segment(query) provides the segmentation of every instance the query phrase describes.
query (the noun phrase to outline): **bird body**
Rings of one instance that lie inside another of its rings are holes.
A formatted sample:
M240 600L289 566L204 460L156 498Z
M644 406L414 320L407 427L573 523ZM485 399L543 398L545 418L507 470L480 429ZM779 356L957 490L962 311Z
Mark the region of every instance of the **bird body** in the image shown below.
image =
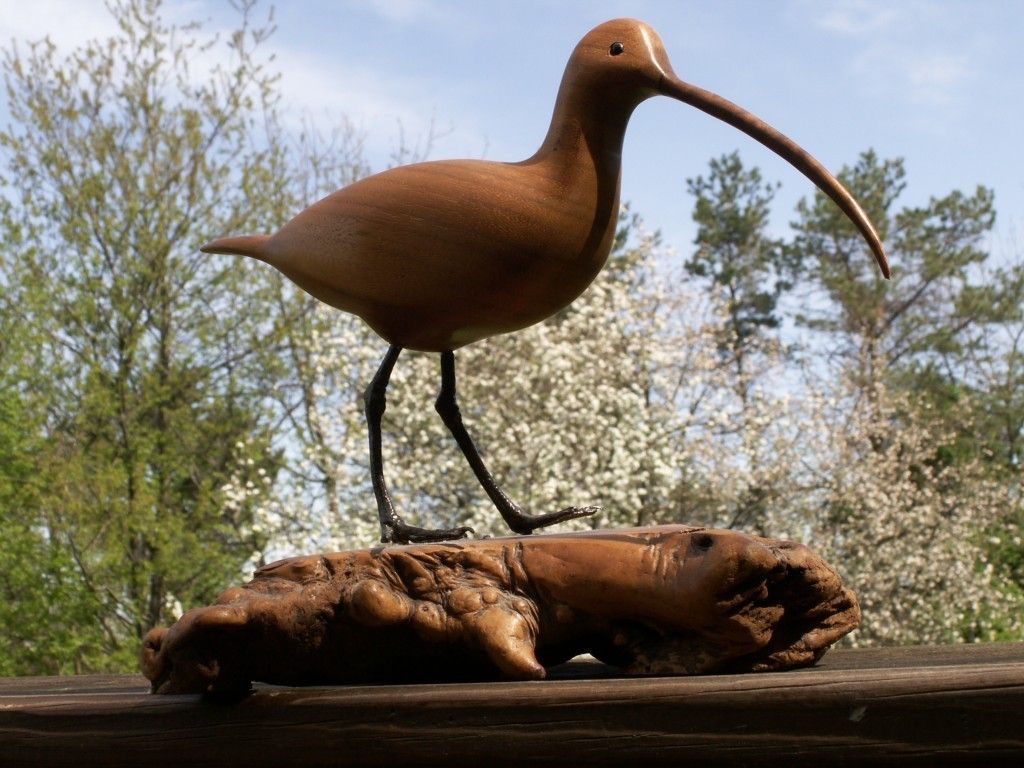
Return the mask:
M572 508L534 517L523 512L496 486L463 425L456 400L453 350L488 336L519 330L553 315L579 296L602 269L612 246L618 215L622 147L627 123L636 106L651 96L666 95L698 108L742 130L789 161L837 203L864 235L885 277L889 269L880 240L858 203L824 167L788 138L737 105L677 78L657 32L635 19L617 19L593 28L574 49L563 76L547 136L533 157L518 163L459 160L419 163L391 169L356 182L309 206L274 234L223 238L202 246L205 252L245 255L268 262L317 299L363 318L391 347L365 395L367 419L370 426L371 475L385 541L425 541L463 535L467 529L424 530L405 525L395 512L383 478L380 427L389 375L403 348L441 353L442 387L436 406L488 494L512 529L523 534L545 525L592 513L594 508Z
M210 244L209 249L230 249L266 261L321 301L363 318L383 338L402 347L426 351L452 350L493 334L511 332L540 321L571 303L590 283L605 263L613 239L618 207L617 178L604 200L577 193L582 183L544 159L515 164L466 160L429 162L400 167L371 176L334 193L306 209L268 238L228 238Z

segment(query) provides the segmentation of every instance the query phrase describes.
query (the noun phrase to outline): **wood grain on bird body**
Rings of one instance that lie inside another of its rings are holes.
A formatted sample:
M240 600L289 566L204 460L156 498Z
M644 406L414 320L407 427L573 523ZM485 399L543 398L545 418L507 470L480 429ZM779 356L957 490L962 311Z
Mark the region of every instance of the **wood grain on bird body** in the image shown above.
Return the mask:
M574 301L604 266L614 233L617 209L617 183L606 201L572 192L586 186L577 179L594 169L561 169L544 160L514 165L474 161L441 161L401 167L372 176L327 197L299 214L275 235L260 242L252 255L273 265L308 292L324 302L362 317L381 337L407 348L428 351L451 350L491 335L514 331L540 321Z

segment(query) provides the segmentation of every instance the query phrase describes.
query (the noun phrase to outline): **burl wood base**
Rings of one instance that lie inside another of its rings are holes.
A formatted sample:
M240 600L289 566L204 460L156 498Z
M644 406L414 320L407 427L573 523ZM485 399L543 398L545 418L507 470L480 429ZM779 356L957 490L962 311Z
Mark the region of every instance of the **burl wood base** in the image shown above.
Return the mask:
M291 558L261 568L250 583L224 591L215 605L191 610L169 628L154 628L146 638L141 667L156 693L185 693L246 690L252 680L291 685L388 681L544 678L545 668L585 652L630 674L691 674L785 669L813 664L832 644L859 625L860 610L855 596L826 562L802 545L729 531L677 526L490 539L401 546Z

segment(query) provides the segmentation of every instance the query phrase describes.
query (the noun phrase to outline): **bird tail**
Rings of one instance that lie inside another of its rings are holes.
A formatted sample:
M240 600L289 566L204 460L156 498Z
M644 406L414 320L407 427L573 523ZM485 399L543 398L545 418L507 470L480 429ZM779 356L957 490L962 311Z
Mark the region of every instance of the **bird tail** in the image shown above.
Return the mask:
M258 258L262 257L265 243L271 238L267 235L242 236L228 237L216 239L207 243L200 248L201 252L217 254L240 255Z

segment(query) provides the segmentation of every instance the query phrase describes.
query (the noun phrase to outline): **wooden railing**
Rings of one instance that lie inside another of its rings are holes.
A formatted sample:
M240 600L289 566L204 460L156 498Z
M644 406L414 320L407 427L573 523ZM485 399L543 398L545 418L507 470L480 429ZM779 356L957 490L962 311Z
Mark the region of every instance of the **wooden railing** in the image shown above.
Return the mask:
M815 668L779 673L695 677L624 678L597 664L577 661L553 670L552 678L540 682L290 688L257 685L251 695L230 702L191 696L151 696L141 676L101 676L0 679L0 766L41 765L83 766L442 765L454 766L609 765L741 765L934 764L1024 765L1024 643L831 651Z

